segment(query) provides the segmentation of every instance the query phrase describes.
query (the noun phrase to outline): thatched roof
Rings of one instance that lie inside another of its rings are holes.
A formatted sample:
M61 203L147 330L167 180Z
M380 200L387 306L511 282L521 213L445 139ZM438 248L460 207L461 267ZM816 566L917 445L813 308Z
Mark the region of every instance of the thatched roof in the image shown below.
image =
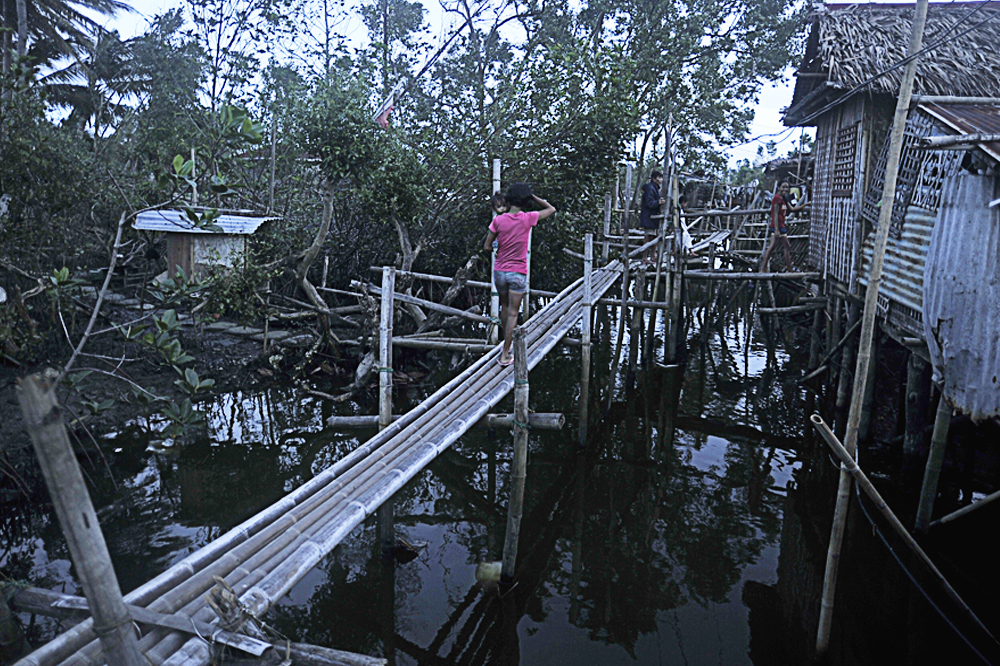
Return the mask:
M857 4L853 5L827 5L813 15L813 24L791 104L785 116L786 125L798 124L812 112L904 58L910 40L914 4ZM944 44L921 57L914 86L914 94L972 97L1000 97L1000 2L951 2L930 4L923 42L925 47L944 37L949 38ZM901 67L871 82L866 93L897 95L904 68ZM959 34L986 19L990 19L964 35Z

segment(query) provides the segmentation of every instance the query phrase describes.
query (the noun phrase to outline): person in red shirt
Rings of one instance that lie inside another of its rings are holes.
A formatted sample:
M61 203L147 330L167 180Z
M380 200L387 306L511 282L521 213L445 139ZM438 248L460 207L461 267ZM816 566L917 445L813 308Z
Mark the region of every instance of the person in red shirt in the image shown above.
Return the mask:
M520 303L527 289L527 254L530 230L541 220L555 213L556 209L546 201L534 195L528 185L523 183L515 183L510 185L504 198L509 211L495 217L489 227L489 233L483 247L488 251L497 240L497 251L493 275L501 306L500 322L503 327L504 341L499 362L500 366L509 366L513 361L511 349L513 331L517 324ZM522 210L534 203L542 208L537 211Z
M790 243L787 236L786 215L790 212L797 212L802 210L809 204L803 204L799 206L790 206L788 197L791 185L786 181L781 181L771 203L769 226L769 232L773 232L773 237L761 260L760 271L767 272L771 255L777 246L781 245L785 259L786 271L794 269L791 258Z

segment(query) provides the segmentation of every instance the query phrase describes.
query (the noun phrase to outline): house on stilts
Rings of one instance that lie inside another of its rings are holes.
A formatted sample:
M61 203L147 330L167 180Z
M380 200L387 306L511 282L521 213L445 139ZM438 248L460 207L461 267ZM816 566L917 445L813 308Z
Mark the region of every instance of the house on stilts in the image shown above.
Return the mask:
M931 363L934 380L952 408L976 421L1000 415L1000 177L1000 142L987 140L1000 133L1000 2L930 4L923 41L926 51L920 58L901 156L888 243L878 299L879 325L883 333L911 351L910 379ZM913 4L817 5L811 16L812 23L790 106L783 113L786 126L815 126L815 177L808 259L821 272L837 306L833 316L840 317L842 304L865 292L883 190L890 133L914 12ZM917 440L908 433L910 452Z

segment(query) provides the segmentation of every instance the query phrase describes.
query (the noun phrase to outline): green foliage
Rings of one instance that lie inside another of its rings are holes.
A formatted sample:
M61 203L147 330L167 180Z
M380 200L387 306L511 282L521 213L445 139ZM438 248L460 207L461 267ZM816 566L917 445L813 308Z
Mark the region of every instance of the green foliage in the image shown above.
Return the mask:
M175 380L174 384L183 391L192 397L201 392L212 388L215 384L215 379L201 379L197 373L192 369L186 367L181 374L181 369L174 367L183 378Z
M357 177L378 165L380 135L376 134L378 127L372 121L372 113L367 100L370 85L363 78L350 76L349 72L337 72L327 81L320 83L307 104L301 109L298 121L306 148L311 155L321 160L321 169L325 178L334 183L346 178Z

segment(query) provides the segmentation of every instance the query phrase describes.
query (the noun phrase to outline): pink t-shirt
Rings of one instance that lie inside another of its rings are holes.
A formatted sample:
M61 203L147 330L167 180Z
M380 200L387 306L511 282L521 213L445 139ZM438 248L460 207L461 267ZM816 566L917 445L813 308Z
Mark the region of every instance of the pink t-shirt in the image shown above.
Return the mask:
M489 227L490 231L497 235L498 247L494 270L527 274L527 252L530 229L537 224L539 213L521 211L516 213L504 213L494 218Z

